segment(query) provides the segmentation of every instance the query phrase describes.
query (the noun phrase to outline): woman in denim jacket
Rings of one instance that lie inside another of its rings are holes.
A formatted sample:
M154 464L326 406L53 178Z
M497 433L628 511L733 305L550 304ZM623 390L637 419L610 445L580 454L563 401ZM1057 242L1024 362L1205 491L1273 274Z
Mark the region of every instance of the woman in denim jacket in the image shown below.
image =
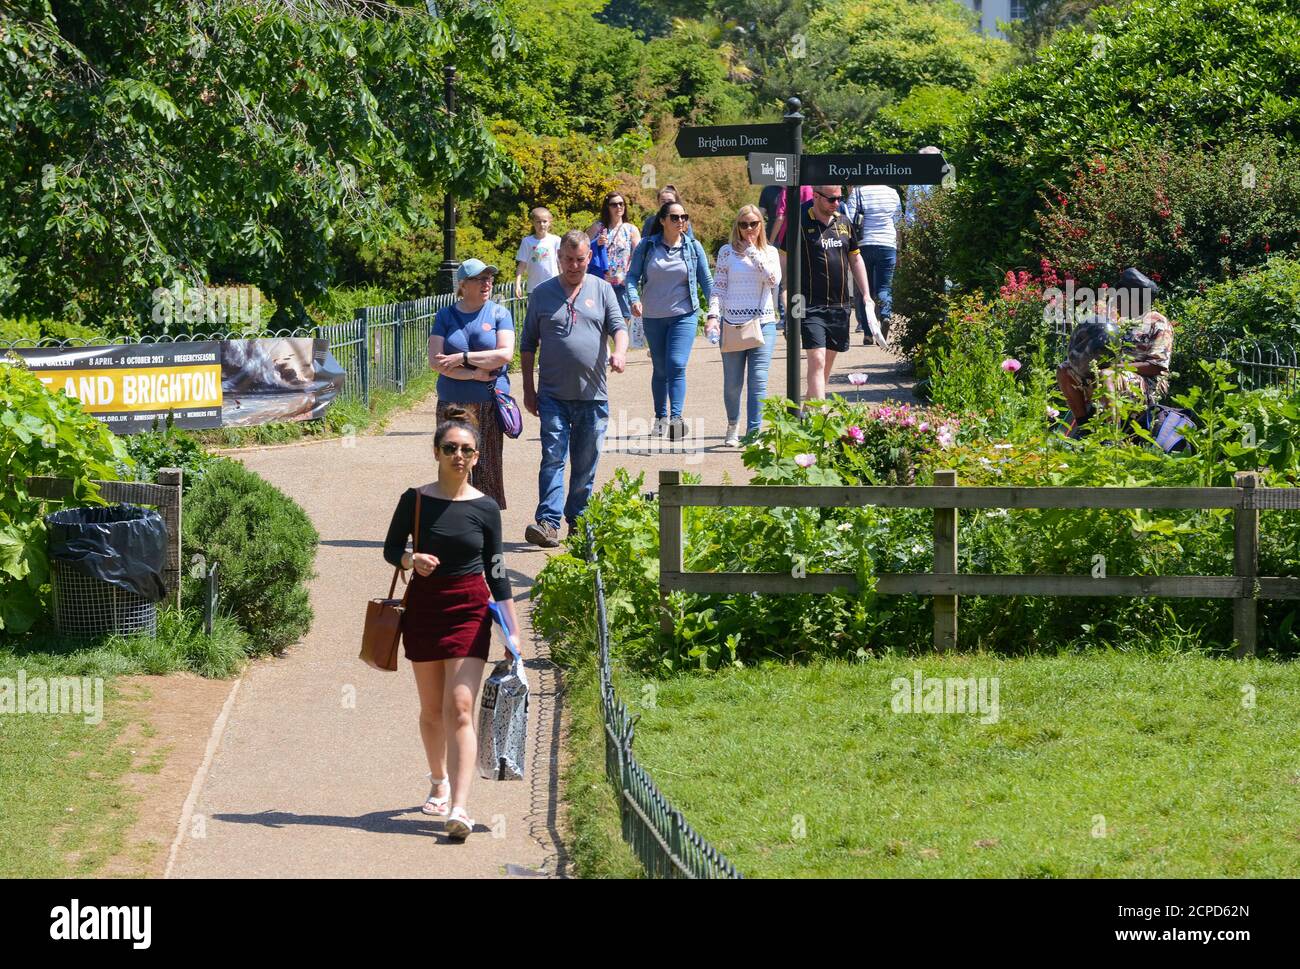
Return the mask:
M642 239L634 251L627 278L628 295L633 315L642 318L652 360L652 392L655 410L654 434L667 432L671 441L685 437L685 423L681 417L686 388L685 375L690 352L695 338L699 308L699 289L703 290L705 306L711 296L712 278L702 244L686 234L689 218L679 201L661 205L656 221L661 232Z

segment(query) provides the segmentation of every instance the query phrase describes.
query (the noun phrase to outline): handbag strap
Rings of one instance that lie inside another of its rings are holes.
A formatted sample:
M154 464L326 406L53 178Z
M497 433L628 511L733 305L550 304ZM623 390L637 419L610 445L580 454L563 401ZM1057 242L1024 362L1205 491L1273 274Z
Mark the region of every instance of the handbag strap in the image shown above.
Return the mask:
M415 505L414 520L411 534L412 538L412 548L413 558L418 546L419 521L421 501L421 495L417 487L415 491ZM405 572L400 565L395 568L388 595L388 599L392 599L395 591L398 575ZM402 601L404 605L409 594L410 584L407 579Z

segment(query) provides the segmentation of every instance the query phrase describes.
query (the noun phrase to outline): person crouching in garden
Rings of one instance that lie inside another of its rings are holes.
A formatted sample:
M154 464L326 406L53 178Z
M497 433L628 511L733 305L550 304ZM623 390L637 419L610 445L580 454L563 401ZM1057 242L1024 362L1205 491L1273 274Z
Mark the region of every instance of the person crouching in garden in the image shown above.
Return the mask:
M477 738L474 725L475 704L491 642L490 598L501 604L516 635L519 627L503 555L501 516L497 502L469 484L471 472L479 458L480 433L472 414L460 405L449 405L433 436L438 479L403 493L392 518L384 545L384 557L391 565L413 570L401 633L407 659L412 663L420 702L420 731L433 783L423 810L427 814L447 817L445 831L452 840L463 841L475 826L466 809L477 758ZM417 501L419 529L410 552L404 546L416 520Z
M727 423L724 445L734 447L739 445L740 396L748 380L746 434L756 433L761 425L762 400L766 394L769 366L776 339L775 298L781 278L778 250L768 244L761 211L755 205L745 205L739 211L733 226L730 243L722 246L717 256L709 305L709 333L720 336L723 365L724 395ZM756 346L736 346L746 325L760 327L764 343Z
M1124 366L1117 371L1105 370L1107 395L1114 400L1125 394L1142 401L1147 407L1154 407L1168 391L1173 342L1172 322L1150 307L1160 287L1134 267L1124 271L1100 312L1080 322L1071 333L1066 361L1058 367L1058 385L1070 408L1076 426L1089 420L1095 412L1093 404L1096 380L1094 361L1105 365L1109 349L1111 361L1119 357Z
M428 346L430 366L438 372L436 420L441 424L451 406L465 409L474 416L481 442L481 452L475 465L471 484L491 497L502 510L506 508L503 475L503 432L497 418L494 388L509 394L510 386L507 368L513 355L515 337L513 319L506 308L490 299L497 269L477 259L468 259L458 267L454 276L458 301L436 313Z

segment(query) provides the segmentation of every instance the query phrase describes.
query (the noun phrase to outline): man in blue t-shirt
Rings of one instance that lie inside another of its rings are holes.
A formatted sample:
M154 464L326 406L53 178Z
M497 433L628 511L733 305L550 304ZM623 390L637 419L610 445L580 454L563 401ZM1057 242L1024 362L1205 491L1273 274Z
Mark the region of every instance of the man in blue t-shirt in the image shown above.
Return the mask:
M587 272L591 254L589 237L583 232L574 229L562 236L559 255L560 274L542 284L530 294L519 348L525 409L539 417L543 458L539 474L539 500L534 523L526 528L525 537L531 543L547 548L559 546L558 528L562 514L571 529L585 508L594 485L597 462L608 420L606 367L617 373L624 373L629 335L612 285ZM565 500L563 477L566 455L572 460L568 496ZM534 384L534 365L539 345L541 349L538 385Z

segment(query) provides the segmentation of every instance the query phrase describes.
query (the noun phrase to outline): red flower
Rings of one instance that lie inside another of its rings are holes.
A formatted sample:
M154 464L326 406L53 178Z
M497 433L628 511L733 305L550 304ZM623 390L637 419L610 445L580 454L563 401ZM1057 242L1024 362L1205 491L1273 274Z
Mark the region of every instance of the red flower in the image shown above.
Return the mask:
M1270 244L1265 240L1264 247L1264 251L1267 253L1271 251Z
M1162 277L1159 273L1154 271L1150 271L1149 275L1152 280L1156 282L1162 281Z

